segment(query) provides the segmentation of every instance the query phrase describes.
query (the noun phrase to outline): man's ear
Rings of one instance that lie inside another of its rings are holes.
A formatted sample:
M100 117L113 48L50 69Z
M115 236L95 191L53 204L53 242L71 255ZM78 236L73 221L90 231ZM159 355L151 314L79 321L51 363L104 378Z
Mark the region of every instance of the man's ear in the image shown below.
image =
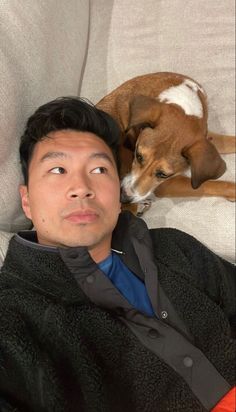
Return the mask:
M134 151L137 139L140 133L144 128L149 127L154 128L157 124L158 119L160 114L160 103L156 99L146 96L138 95L134 96L129 105L129 117L128 126L125 132L125 138L123 143L124 147Z
M30 206L29 202L28 189L26 185L20 185L19 190L21 198L21 200L22 208L27 218L31 219L31 213Z
M182 154L188 161L190 165L191 169L191 184L193 189L197 189L204 181L211 179L217 179L225 172L226 168L226 164L220 156L214 145L205 139L201 139L196 142L191 146L183 149Z

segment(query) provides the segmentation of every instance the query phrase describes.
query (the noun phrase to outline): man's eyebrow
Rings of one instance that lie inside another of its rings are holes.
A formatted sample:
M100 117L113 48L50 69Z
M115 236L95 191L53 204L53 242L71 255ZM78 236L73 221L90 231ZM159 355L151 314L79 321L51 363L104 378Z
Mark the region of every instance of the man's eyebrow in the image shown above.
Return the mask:
M111 157L112 156L110 156L105 152L97 152L93 153L90 153L92 154L88 157L91 159L98 158L98 159L100 158L106 160L113 165L114 165L114 163Z
M66 159L71 157L70 155L64 152L54 151L50 151L46 153L45 153L40 160L40 162L43 162L47 160L56 159ZM94 152L89 155L89 159L93 159L98 158L103 159L114 165L114 163L112 160L111 156L110 156L105 152Z
M40 160L40 162L43 162L47 160L56 159L64 159L69 157L69 155L63 152L54 151L50 151L46 153L45 153Z

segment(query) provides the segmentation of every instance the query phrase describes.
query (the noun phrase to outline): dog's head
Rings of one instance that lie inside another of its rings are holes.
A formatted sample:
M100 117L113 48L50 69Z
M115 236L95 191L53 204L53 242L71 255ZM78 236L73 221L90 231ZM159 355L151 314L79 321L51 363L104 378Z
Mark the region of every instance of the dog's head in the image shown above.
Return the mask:
M140 95L134 97L130 103L130 109L129 124L125 133L123 145L134 153L134 157L131 170L124 178L122 184L122 200L129 202L139 202L150 196L161 183L190 167L191 171L191 184L194 189L198 188L204 181L220 177L225 171L225 163L221 158L215 147L206 138L207 131L206 124L206 119L193 116L186 115L182 109L176 105L162 103L154 98Z

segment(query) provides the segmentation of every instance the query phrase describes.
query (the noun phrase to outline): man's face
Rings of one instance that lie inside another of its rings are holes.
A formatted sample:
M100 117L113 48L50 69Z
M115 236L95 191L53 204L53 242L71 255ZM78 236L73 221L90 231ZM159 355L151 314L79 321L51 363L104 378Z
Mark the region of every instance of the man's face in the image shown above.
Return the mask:
M92 257L97 261L104 259L108 254L110 250L112 232L116 224L120 210L120 184L115 162L111 151L104 141L92 133L69 130L65 130L50 133L48 137L36 144L29 167L29 179L28 186L21 185L20 190L23 209L27 217L31 219L37 232L38 240L40 244L56 246L87 246Z

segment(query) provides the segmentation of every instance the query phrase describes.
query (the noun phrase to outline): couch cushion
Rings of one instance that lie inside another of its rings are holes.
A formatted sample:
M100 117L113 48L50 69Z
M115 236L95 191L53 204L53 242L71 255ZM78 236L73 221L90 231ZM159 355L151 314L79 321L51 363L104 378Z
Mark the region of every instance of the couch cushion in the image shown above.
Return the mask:
M207 92L209 104L209 128L214 132L235 134L235 9L234 0L198 0L135 0L93 0L91 12L91 25L88 55L82 84L81 95L89 98L95 103L114 88L130 78L141 74L160 71L172 71L186 74L200 82ZM177 199L158 199L153 207L144 217L150 227L169 226L178 228L192 234L215 252L229 260L235 260L235 204L219 198L189 199ZM224 156L229 169L222 179L235 180L235 155Z
M29 1L21 0L0 0L0 7L0 60L1 64L0 89L0 208L0 262L5 253L9 234L30 226L21 210L18 189L21 177L18 153L19 139L22 133L27 118L38 106L54 98L64 95L77 95L80 87L80 80L86 54L89 18L89 5L87 0L72 0L68 2L60 2L56 0L44 1L33 0Z

